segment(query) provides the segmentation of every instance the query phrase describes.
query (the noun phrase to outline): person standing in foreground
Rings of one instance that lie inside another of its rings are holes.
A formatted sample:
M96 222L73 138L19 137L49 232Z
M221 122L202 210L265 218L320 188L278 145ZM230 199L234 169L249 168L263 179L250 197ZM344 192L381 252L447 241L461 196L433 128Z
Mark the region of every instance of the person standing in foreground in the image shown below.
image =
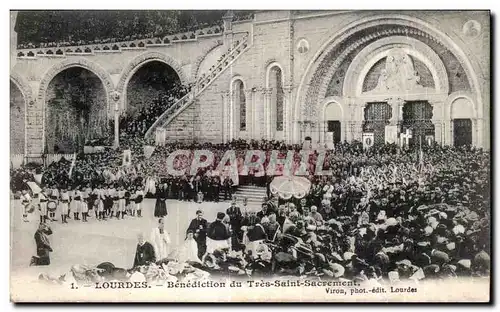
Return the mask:
M63 188L61 191L60 198L59 206L62 220L62 223L68 223L66 220L67 216L69 212L69 205L70 199L69 194L67 190Z
M153 229L151 234L150 241L154 249L155 254L157 261L163 260L168 257L170 250L169 246L171 242L169 234L165 230L164 218L160 218L158 221L158 226Z
M158 218L162 218L166 216L168 213L167 214L166 201L167 195L166 184L161 184L156 191L156 202L155 207L154 216Z
M213 254L215 250L222 250L229 249L228 239L230 238L230 233L227 227L222 222L226 214L220 211L217 215L217 219L212 223L208 226L207 233L208 238L207 241L207 254Z
M25 222L29 222L28 217L28 212L29 206L31 203L31 197L29 194L27 190L23 190L22 193L21 199L21 203L23 208L23 221Z
M156 262L155 251L154 253L154 248L149 242L145 241L143 233L139 233L138 236L138 242L135 255L133 267L141 266Z
M51 247L49 242L48 235L52 235L52 231L49 226L44 223L40 223L38 228L34 236L35 241L37 250L37 256L33 256L31 259L30 266L35 265L50 265L50 258L49 253L53 251Z
M138 187L136 192L135 195L135 202L136 206L135 208L137 211L137 215L138 217L142 217L142 202L144 197L144 193L140 187Z
M194 238L197 244L198 250L198 258L202 258L206 251L207 247L207 220L203 218L203 213L201 210L197 210L196 213L197 217L192 220L188 228L187 233L191 232L194 234Z

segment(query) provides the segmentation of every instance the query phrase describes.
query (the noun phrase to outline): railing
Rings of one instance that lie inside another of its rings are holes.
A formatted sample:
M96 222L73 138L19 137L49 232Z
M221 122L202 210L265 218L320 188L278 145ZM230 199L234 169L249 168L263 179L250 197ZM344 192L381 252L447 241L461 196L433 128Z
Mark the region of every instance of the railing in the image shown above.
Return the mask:
M240 44L235 47L212 68L214 69L210 69L208 74L203 76L197 81L196 86L200 90L204 88L206 84L210 83L211 80L219 73L245 49L247 48L248 44L248 37L245 37Z
M216 63L218 64L209 70L208 74L199 79L191 91L173 105L168 108L155 122L148 130L145 135L145 139L151 137L156 129L160 126L166 125L196 99L198 95L202 93L221 73L235 61L237 57L243 53L248 46L248 37L245 37L238 45L228 52L228 54Z
M49 46L45 46L17 47L17 57L24 58L34 58L41 56L63 57L66 55L92 54L96 52L121 52L122 50L139 49L145 49L149 46L167 45L177 43L196 40L206 37L219 36L223 34L223 28L219 26L210 26L201 29L183 32L167 35L160 37L140 38L124 40L112 40L105 42L89 42L78 44L57 44Z

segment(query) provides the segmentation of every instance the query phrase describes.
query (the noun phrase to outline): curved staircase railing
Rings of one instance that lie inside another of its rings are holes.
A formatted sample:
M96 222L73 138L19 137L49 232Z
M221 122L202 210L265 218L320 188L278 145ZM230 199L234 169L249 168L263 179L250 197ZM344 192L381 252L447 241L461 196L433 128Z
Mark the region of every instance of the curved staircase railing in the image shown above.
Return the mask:
M199 95L215 81L217 77L223 73L227 68L231 66L233 62L249 48L248 39L248 35L240 43L230 50L228 54L218 61L216 65L209 70L209 72L197 80L190 92L189 92L166 110L154 123L148 130L145 135L146 139L150 138L155 132L157 128L166 126L177 116L194 102Z

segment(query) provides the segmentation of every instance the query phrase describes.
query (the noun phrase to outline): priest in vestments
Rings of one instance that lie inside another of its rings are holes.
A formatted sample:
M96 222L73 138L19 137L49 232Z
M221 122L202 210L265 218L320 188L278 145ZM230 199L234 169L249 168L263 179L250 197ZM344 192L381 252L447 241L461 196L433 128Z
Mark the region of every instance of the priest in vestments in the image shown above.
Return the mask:
M171 242L169 234L166 231L164 227L164 219L160 218L158 221L158 226L153 229L151 234L150 241L154 249L155 254L157 261L163 260L169 256L170 252L170 246Z
M138 235L138 242L133 267L141 266L156 262L156 260L154 248L151 244L144 240L144 237L142 233Z

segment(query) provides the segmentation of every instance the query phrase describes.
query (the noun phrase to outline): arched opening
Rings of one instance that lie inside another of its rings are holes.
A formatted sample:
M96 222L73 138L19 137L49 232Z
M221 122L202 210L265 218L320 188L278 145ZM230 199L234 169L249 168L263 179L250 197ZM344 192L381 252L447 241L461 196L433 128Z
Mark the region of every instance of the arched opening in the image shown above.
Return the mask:
M403 112L402 133L406 132L406 128L412 131L412 136L409 142L410 145L417 144L432 144L435 136L435 127L432 122L433 114L433 109L431 104L427 101L407 101L403 107Z
M325 130L325 142L336 143L341 141L341 134L342 136L341 130L343 115L341 107L338 103L334 102L330 102L325 108L324 114Z
M389 121L392 117L392 109L390 105L386 102L368 102L364 109L364 121L362 127L363 133L373 133L374 137L374 144L385 144L385 127L389 125Z
M25 99L19 87L11 80L10 83L10 154L24 154L25 144L25 106Z
M109 130L106 93L103 83L96 74L82 67L70 67L60 72L50 81L46 93L46 104L45 149L46 153L71 153L81 151L86 143L95 140L102 140L109 135Z
M161 61L154 60L146 63L139 68L132 76L128 82L126 89L126 115L121 117L120 128L121 136L143 136L163 112L185 95L189 90L181 84L180 78L176 71L169 65Z
M473 106L469 99L465 98L457 98L451 105L452 130L453 136L453 146L468 146L472 144L472 127L473 129L472 121L474 117L474 111Z
M284 101L283 78L283 74L281 68L278 66L273 66L269 72L269 87L272 91L271 96L271 128L275 131L283 131L284 117Z
M238 79L233 82L232 88L233 92L233 100L235 128L239 131L247 131L247 115L246 102L246 98L244 90L244 84L242 80Z

